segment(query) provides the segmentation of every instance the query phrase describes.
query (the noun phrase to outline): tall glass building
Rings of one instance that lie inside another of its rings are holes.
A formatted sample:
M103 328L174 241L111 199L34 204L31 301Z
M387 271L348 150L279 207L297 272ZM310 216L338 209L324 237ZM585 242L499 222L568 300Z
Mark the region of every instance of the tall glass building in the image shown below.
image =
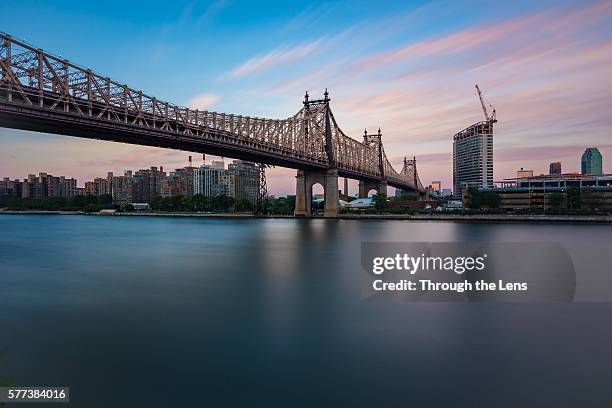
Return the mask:
M562 174L562 166L561 162L551 162L549 168L549 174L552 175L558 175Z
M482 188L489 188L493 187L493 121L478 122L453 136L453 184L455 196L461 196L462 190L469 187Z
M582 174L603 175L602 166L602 156L600 152L597 148L587 148L583 154L581 160L581 170Z

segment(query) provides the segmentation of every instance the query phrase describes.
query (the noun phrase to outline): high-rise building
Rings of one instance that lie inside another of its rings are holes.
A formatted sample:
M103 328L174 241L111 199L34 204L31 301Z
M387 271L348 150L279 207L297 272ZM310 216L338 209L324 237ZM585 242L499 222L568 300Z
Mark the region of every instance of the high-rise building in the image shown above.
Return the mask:
M114 176L113 172L108 172L106 178L96 178L92 181L86 182L82 193L85 195L98 196L107 194L112 196L114 203L123 207L128 204L137 203L151 203L155 198L161 194L161 184L165 174L161 168L153 167L149 169L139 170L135 172L126 169L123 176ZM79 188L75 190L79 193Z
M122 207L132 202L133 202L132 193L131 183L132 183L131 171L125 171L124 176L111 176L113 184L112 193L113 202L118 205Z
M431 185L431 189L435 192L440 192L442 189L442 185L441 181L432 181Z
M80 194L77 185L77 180L73 178L66 178L63 176L59 176L59 192L60 196L65 197L71 198L76 196Z
M219 181L220 177L224 172L224 163L216 161L209 165L203 165L194 171L194 194L198 194L210 197L221 195L223 192L222 186Z
M22 198L64 197L70 198L80 194L79 190L77 187L77 180L73 178L67 178L63 176L56 177L41 171L38 176L30 175L21 183L20 181L20 194Z
M237 200L245 198L252 203L256 203L259 186L260 170L254 163L246 161L234 160L233 163L229 164L222 183L226 188L226 195L233 197Z
M236 181L236 175L227 171L223 171L219 176L220 195L223 195L235 198L236 188L235 189Z
M152 166L150 169L143 169L136 171L134 176L133 189L133 202L142 203L150 203L157 197L161 195L161 188L162 182L166 175L162 170Z
M549 174L552 175L558 175L562 174L562 169L561 162L551 162L550 165L549 170Z
M194 196L194 167L186 167L181 169L177 169L166 177L164 179L161 184L161 196L166 198L179 196L190 197Z
M519 171L518 169L516 176L517 178L532 177L534 174L533 170L526 170L522 168Z
M21 197L21 193L22 183L17 179L11 180L6 176L0 183L0 196L6 196Z
M474 124L453 136L453 186L455 195L461 195L462 190L467 187L484 188L489 188L493 186L493 121L485 121Z
M108 172L106 177L108 189L108 194L109 194L114 197L115 185L115 180L114 173L112 172Z
M597 148L587 148L583 154L581 160L581 166L582 174L601 175L603 174L602 167L602 156L600 152Z
M108 194L108 195L112 194L112 186L108 178L96 178L92 181L85 182L85 186L84 193L86 195L97 196L104 195Z

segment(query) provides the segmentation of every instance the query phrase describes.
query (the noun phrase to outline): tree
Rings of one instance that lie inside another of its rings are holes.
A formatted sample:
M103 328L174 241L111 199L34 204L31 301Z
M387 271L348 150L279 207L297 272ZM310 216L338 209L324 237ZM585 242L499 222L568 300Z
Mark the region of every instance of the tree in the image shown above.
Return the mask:
M113 202L112 195L108 194L104 194L97 197L98 204L102 205L100 206L105 206L112 205Z
M90 195L78 195L70 198L66 197L30 197L26 198L16 197L0 197L0 207L6 207L13 210L45 210L49 211L66 210L85 210L87 207L89 212L93 208L105 208L112 207L112 198L109 194L97 197Z
M555 210L559 210L561 206L563 199L563 198L562 194L558 192L554 192L549 195L549 202L551 207Z
M377 194L373 196L374 205L376 209L380 210L384 209L387 205L387 195L384 193L377 193Z
M251 203L247 198L243 197L236 201L235 206L235 210L238 211L248 211L252 210L253 207Z
M498 208L501 202L501 198L496 192L490 191L480 191L473 187L469 187L467 191L468 199L467 203L467 207L471 209Z
M581 198L581 193L580 188L574 187L572 187L567 189L567 205L568 209L572 209L576 210L581 208L582 201Z
M295 207L295 196L290 196L286 197L280 197L273 200L270 200L269 205L269 212L273 214L280 215L292 215L294 211Z
M150 204L153 210L163 210L163 198L161 197L155 197Z
M192 211L193 209L193 202L191 198L183 196L178 196L177 203L176 202L177 211L181 211L185 212Z
M85 212L99 212L100 210L101 209L99 204L96 204L92 203L87 205L81 209Z
M192 200L193 202L193 209L196 211L209 211L210 209L210 197L205 196L201 194L195 194Z
M391 200L404 201L417 201L419 198L418 194L402 192L400 196L392 197Z
M212 198L212 209L216 211L229 211L230 208L234 206L235 202L235 198L224 195L220 195Z
M265 199L261 201L258 201L255 203L253 211L257 214L260 215L265 214L269 214L272 210L273 205L273 201L268 198Z

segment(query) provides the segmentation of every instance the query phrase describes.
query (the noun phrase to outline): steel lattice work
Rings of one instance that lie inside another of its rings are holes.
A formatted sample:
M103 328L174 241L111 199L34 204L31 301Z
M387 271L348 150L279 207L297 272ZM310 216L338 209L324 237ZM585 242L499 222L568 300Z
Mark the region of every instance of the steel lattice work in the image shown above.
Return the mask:
M416 161L416 156L411 161L404 157L404 162L402 170L399 176L403 179L413 180L414 185L416 186L418 190L423 190L423 186L419 178L417 170Z
M422 190L414 162L412 172L405 166L400 174L394 170L385 154L380 131L376 136L365 135L362 142L343 134L333 115L327 90L323 99L313 100L306 94L303 106L294 116L282 120L253 117L192 109L165 102L112 80L4 34L0 34L0 126L82 137L170 148L213 154L292 168L309 170L338 169L338 175L363 180L386 180L389 185L406 190Z
M268 199L267 183L265 170L268 166L267 164L259 163L258 162L257 166L259 170L259 178L258 191L256 199L256 209L255 207L256 213L260 214L264 212L266 203Z

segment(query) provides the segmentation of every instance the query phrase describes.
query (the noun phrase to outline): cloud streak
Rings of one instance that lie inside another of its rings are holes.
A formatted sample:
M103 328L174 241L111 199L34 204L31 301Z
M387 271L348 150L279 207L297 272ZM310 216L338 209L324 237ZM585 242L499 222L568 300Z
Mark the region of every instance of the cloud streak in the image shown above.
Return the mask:
M194 97L188 101L188 107L192 109L198 109L205 110L213 106L216 102L220 100L220 96L216 94L212 93L203 93Z
M291 47L282 46L262 55L250 59L231 70L227 77L234 78L245 77L273 69L283 65L299 61L313 54L320 49L324 39L323 38L307 43Z
M536 157L546 166L560 148L567 153L564 157L572 160L571 168L586 146L582 144L606 146L612 131L612 79L608 73L612 62L612 35L609 24L612 19L612 2L598 2L579 7L552 9L499 22L470 28L443 36L410 43L394 50L354 59L349 69L350 75L334 75L321 78L336 85L331 87L334 113L347 133L357 137L364 127L382 126L387 153L399 157L416 154L424 180L442 178L448 186L452 177L452 134L483 118L473 88L478 82L484 90L485 96L496 107L500 121L496 131L496 178L512 177L522 155L525 167L536 167ZM528 154L529 146L536 141L538 145ZM517 145L525 148L510 150ZM399 159L392 163L399 165Z

